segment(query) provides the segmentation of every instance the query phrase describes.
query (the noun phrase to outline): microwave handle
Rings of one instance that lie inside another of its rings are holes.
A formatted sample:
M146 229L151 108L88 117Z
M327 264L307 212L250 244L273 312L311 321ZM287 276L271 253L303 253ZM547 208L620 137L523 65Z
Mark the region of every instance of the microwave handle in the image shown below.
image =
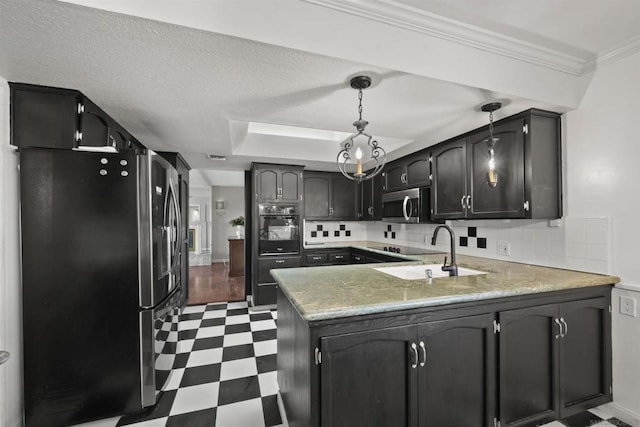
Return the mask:
M409 221L411 217L411 214L413 210L413 208L411 200L409 196L405 196L403 203L403 214L406 221ZM409 210L406 209L409 204Z

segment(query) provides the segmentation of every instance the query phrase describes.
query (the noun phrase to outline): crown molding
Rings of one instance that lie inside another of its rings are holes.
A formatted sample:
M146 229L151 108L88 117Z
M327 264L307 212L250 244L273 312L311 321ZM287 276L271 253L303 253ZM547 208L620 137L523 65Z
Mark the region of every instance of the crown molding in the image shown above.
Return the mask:
M637 36L620 44L610 49L604 51L594 56L587 61L584 66L583 71L585 74L593 71L602 66L608 65L623 59L640 51L640 36Z
M589 58L581 58L570 54L504 35L427 12L423 10L402 4L392 0L303 0L305 2L352 14L364 18L427 35L458 44L500 55L576 76L581 75Z

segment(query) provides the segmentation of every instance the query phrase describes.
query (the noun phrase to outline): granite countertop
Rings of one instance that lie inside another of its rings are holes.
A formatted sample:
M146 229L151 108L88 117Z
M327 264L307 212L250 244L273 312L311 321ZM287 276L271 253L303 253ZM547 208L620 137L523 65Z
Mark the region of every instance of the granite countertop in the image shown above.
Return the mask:
M376 270L374 268L406 265L441 264L444 257L440 254L433 254L405 256L407 261L387 263L295 268L271 270L273 275L282 290L296 307L306 321L313 321L426 307L481 300L618 283L620 278L612 276L488 259L461 255L456 258L458 266L487 272L487 274L465 276L434 278L429 285L425 279L415 280L404 280ZM353 241L336 247L359 247L370 250L368 246Z

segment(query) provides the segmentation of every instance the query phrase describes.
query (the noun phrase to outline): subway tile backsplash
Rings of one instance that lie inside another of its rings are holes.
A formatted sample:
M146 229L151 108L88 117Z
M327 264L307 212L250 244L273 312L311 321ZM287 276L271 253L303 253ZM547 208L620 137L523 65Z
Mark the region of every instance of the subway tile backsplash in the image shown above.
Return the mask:
M611 249L612 223L610 218L585 218L567 217L555 222L559 226L550 226L548 220L500 220L454 221L447 222L452 228L456 236L456 251L461 254L554 267L574 269L599 273L611 273ZM305 222L305 242L310 243L369 240L398 245L402 245L447 251L449 247L449 235L445 232L439 233L436 245L431 247L430 241L437 224L392 224L381 222ZM508 246L509 256L498 252L499 242L501 247ZM330 231L327 236L317 230Z

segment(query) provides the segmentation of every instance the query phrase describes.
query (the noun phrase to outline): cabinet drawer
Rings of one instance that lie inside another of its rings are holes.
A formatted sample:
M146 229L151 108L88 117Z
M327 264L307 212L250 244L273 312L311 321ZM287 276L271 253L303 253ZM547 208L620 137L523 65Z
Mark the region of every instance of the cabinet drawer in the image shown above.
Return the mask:
M328 254L326 253L314 253L312 254L306 254L305 259L306 265L312 266L313 265L319 265L326 264L328 261Z
M350 254L347 252L340 252L338 253L330 253L329 256L329 263L334 264L349 263L350 261Z
M269 283L265 284L260 284L257 286L254 303L255 306L267 305L271 305L276 304L277 296L277 292L278 286L274 283Z
M272 258L267 258L259 259L258 262L259 271L258 276L258 283L271 283L275 282L275 281L269 272L271 269L282 268L300 267L300 257L274 257Z

